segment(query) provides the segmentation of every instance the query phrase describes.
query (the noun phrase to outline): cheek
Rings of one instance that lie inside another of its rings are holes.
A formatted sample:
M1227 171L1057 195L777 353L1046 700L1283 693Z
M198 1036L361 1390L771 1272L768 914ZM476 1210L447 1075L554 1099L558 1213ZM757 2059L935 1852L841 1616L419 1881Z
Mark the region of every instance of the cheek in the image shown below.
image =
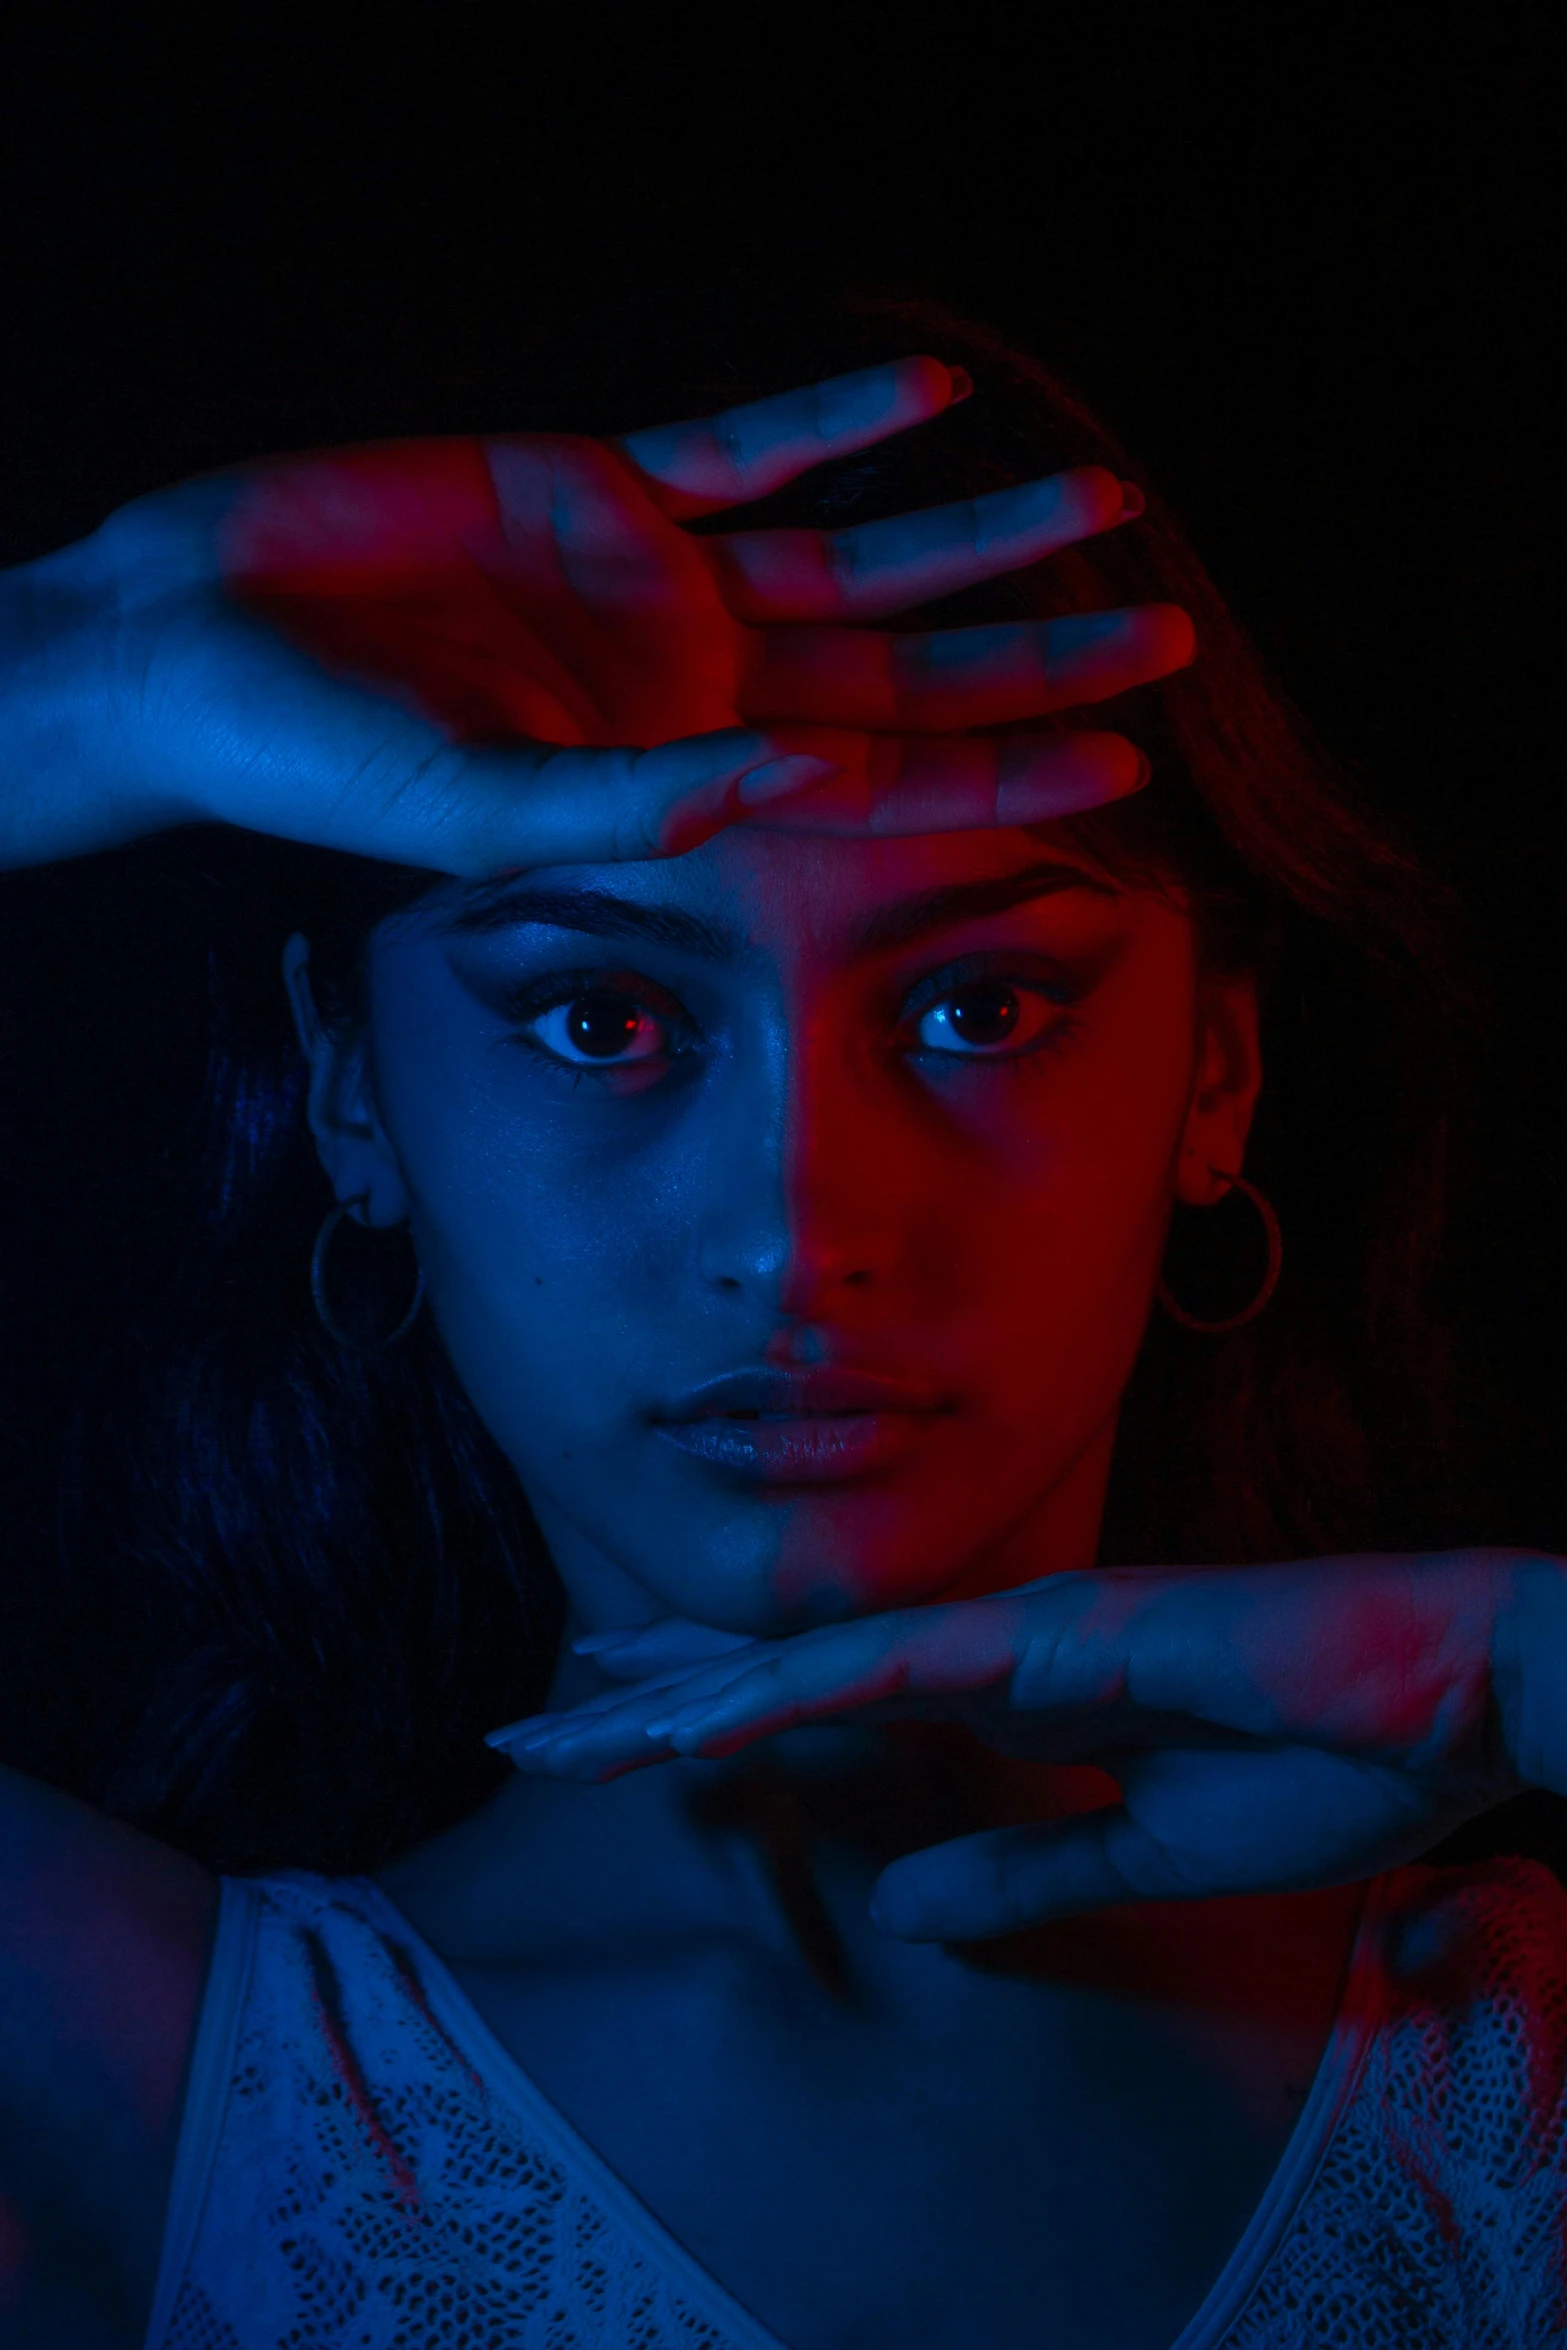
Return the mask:
M797 1573L888 1599L938 1587L956 1560L1031 1509L1113 1411L1141 1338L1193 1072L1193 989L1174 965L1153 984L1105 980L1067 1044L1014 1073L929 1090L870 1082L831 1055L811 1074L792 1180L772 1194L756 1105L737 1094L622 1119L596 1116L586 1095L556 1089L426 972L386 999L372 1049L377 1101L407 1182L432 1305L464 1386L526 1484L654 1582L673 1557L703 1585L677 1596L699 1615L724 1591L782 1589ZM845 1355L948 1374L962 1408L897 1480L739 1512L650 1456L641 1413L668 1388L671 1362L698 1376L754 1354L771 1319L716 1291L701 1251L771 1228L766 1193L782 1207L802 1318L832 1326ZM876 1268L872 1283L843 1288L834 1272L850 1261Z
M616 1389L635 1383L638 1328L659 1323L646 1301L667 1285L668 1218L656 1170L628 1171L615 1149L569 1147L565 1121L509 1044L454 1020L444 1032L397 1027L375 1066L378 1104L409 1189L412 1222L434 1314L465 1387L519 1470L541 1449L557 1459L613 1408Z
M1071 1044L977 1096L959 1125L963 1162L949 1167L941 1186L946 1204L941 1249L951 1269L955 1337L989 1390L996 1418L1010 1429L1047 1424L1069 1431L1112 1410L1141 1341L1170 1211L1173 1179L1193 1077L1190 993L1175 986L1160 1003L1102 1005ZM932 1232L926 1261L939 1258Z
M1060 1158L1062 1195L1084 1248L1123 1257L1134 1277L1140 1277L1151 1247L1157 1256L1170 1210L1173 1179L1194 1078L1194 1037L1190 997L1176 988L1159 1004L1114 1005L1100 1045L1075 1068L1064 1112Z

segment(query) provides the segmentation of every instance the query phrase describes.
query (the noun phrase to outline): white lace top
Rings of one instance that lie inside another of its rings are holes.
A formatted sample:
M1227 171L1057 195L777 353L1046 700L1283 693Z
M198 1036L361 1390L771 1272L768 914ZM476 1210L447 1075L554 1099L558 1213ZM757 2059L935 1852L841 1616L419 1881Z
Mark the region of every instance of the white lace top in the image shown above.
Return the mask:
M438 1958L370 1881L289 1874L224 1882L218 1936L202 2013L147 2350L784 2350L782 2345L703 2270L556 2111L497 2042ZM1238 2246L1174 2350L1560 2350L1567 2337L1567 1894L1540 1865L1511 1859L1468 1870L1406 1869L1372 1886L1330 2045L1280 2166Z

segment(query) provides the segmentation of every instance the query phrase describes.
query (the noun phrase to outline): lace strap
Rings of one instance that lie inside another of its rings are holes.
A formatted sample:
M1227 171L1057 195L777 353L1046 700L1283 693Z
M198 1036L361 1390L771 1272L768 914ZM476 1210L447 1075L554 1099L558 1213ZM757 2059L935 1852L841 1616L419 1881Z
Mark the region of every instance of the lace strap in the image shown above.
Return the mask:
M257 1888L243 1879L224 1877L219 1879L219 1905L192 2049L156 2284L143 2350L162 2350L199 2225L212 2173L234 2069L237 2038L248 1986L262 1902Z

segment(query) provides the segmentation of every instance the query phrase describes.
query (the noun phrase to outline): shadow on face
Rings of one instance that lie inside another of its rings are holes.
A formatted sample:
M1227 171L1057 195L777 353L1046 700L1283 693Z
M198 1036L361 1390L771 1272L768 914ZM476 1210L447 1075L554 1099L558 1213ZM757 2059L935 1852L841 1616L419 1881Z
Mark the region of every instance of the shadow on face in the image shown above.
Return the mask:
M340 1196L368 1193L373 1222L411 1221L433 1309L461 1379L522 1480L581 1619L604 1626L672 1613L763 1636L857 1612L990 1590L1092 1561L1120 1396L1141 1340L1173 1200L1216 1197L1211 1169L1238 1169L1258 1080L1254 988L1199 973L1192 924L1176 892L1123 884L1047 827L856 842L737 828L672 861L553 869L436 891L372 940L369 1036L358 1044L309 1035L316 1140Z

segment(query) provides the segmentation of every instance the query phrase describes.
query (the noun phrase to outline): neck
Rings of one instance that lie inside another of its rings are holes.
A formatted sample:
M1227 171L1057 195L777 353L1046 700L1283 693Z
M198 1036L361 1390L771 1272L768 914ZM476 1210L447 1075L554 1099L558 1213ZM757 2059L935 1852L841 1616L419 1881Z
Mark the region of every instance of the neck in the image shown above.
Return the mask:
M387 1887L448 1956L484 1963L569 1968L631 1963L652 1966L696 1945L743 1947L801 1969L835 1998L857 1997L873 1979L925 1965L924 1955L887 1941L869 1923L869 1895L880 1870L903 1854L1010 1820L1058 1816L1116 1798L1115 1786L1102 1773L1009 1763L958 1727L910 1724L795 1730L719 1762L681 1760L648 1767L597 1786L514 1776L471 1818L382 1874ZM554 1695L570 1703L609 1687L588 1659L570 1658Z
M835 1950L864 1937L869 1890L883 1867L902 1854L1004 1822L1064 1815L1116 1799L1114 1784L1099 1771L1020 1764L993 1754L965 1731L940 1724L905 1724L796 1731L721 1761L668 1761L594 1787L513 1775L477 1814L383 1874L390 1890L434 1885L446 1932L460 1945L525 1954L545 1934L554 1946L643 1948L705 1932L793 1944L820 1980L833 1977ZM1093 1562L1114 1431L1113 1424L1026 1519L934 1599L973 1599ZM617 1607L614 1583L575 1555L581 1540L565 1542L568 1587L583 1597L571 1615L546 1704L560 1712L618 1686L569 1644L580 1633L646 1617L646 1602Z

